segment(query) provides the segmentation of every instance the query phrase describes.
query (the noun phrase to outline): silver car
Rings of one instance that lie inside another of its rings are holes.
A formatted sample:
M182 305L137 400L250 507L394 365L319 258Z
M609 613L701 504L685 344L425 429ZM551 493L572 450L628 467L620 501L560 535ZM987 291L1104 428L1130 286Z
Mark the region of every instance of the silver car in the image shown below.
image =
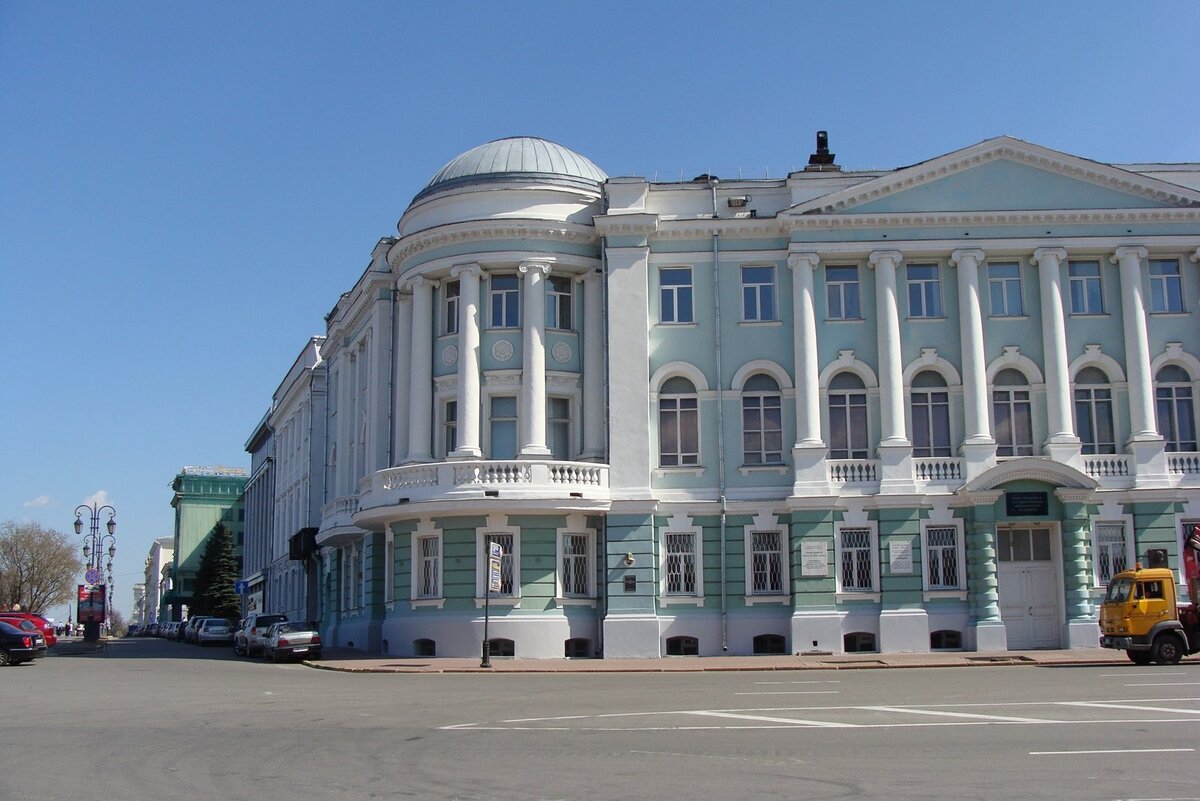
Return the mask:
M270 625L263 642L263 657L278 663L288 659L319 659L322 651L322 641L315 625L309 622L281 622Z
M234 639L234 624L227 619L210 617L203 620L196 629L195 640L200 646L215 644L233 645Z

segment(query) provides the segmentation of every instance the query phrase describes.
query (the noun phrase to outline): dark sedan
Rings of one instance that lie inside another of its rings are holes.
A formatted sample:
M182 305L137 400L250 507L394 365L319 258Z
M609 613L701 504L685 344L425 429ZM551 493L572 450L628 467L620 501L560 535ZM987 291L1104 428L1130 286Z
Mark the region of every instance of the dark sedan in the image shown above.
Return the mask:
M0 621L0 666L14 665L40 658L45 656L47 647L44 637L35 625L31 630L25 630L9 623Z

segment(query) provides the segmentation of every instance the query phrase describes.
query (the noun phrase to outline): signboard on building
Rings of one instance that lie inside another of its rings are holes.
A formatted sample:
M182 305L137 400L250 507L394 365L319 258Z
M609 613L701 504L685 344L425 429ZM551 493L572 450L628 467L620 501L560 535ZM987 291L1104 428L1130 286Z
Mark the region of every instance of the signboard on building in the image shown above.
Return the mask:
M1048 515L1048 492L1005 492L1006 513L1009 517L1044 516Z
M500 592L502 588L501 574L502 549L500 544L495 542L489 542L488 571L488 589L492 592Z
M801 575L808 577L826 577L828 573L828 541L822 540L818 541L806 541L801 543Z

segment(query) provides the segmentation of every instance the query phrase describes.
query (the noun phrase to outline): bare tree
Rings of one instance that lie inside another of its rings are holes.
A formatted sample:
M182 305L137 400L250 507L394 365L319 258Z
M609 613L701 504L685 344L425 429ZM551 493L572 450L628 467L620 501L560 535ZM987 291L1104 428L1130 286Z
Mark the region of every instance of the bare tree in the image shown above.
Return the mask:
M66 535L53 529L45 529L38 523L6 521L0 527L0 610L19 604L26 611L39 612L74 599L76 580L82 569L82 563L76 552L74 541Z

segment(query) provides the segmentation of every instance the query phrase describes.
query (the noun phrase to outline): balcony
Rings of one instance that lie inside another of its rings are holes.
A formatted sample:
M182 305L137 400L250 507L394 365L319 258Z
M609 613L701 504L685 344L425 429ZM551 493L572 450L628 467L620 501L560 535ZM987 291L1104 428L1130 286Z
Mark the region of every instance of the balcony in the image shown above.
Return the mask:
M879 460L861 459L854 459L836 460L832 459L827 461L830 483L835 486L846 485L873 485L877 486L880 480L880 464Z
M1101 487L1108 488L1127 488L1133 486L1135 478L1135 471L1132 458L1129 454L1084 454L1082 457L1086 474L1100 483Z

